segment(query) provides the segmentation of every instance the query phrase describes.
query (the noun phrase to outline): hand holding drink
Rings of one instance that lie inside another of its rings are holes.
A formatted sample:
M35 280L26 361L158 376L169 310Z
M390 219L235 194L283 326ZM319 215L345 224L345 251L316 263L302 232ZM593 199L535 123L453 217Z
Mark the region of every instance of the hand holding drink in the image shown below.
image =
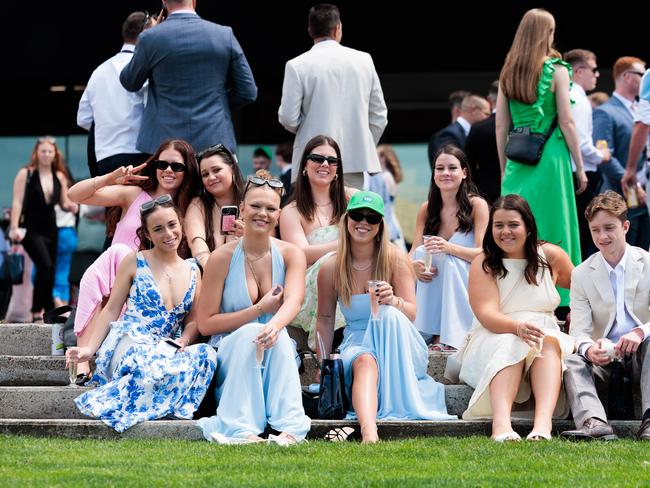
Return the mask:
M371 317L372 319L376 319L378 315L379 311L379 298L378 293L380 281L376 280L368 280L368 292L370 295Z

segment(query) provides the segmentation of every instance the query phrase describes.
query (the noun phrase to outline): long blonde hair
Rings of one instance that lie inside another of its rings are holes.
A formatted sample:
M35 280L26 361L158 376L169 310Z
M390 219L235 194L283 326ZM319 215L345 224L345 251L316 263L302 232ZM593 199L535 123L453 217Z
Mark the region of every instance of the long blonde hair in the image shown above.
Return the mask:
M555 21L552 15L547 10L535 8L527 11L520 22L500 75L500 87L504 95L509 99L516 100L526 104L533 104L537 98L537 88L544 61L550 57L562 57L559 53L549 45L549 38L555 27Z
M353 275L351 244L347 227L348 217L346 213L339 223L339 239L336 260L336 272L334 278L334 288L344 304L349 307L351 297L353 294L355 282ZM391 284L396 268L395 264L407 258L402 251L390 242L387 227L382 218L379 231L375 239L375 245L372 269L371 279L385 281ZM412 270L411 266L407 266L406 269Z

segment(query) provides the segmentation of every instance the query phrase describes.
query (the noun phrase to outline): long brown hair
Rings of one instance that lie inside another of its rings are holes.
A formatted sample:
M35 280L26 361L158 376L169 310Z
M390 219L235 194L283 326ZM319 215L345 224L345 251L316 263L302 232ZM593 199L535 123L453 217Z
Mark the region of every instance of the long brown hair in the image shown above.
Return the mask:
M510 49L506 57L500 76L500 86L503 93L508 99L516 100L526 104L533 104L537 98L537 87L541 74L543 63L549 57L562 57L555 49L549 47L549 39L555 27L555 20L549 12L543 9L536 8L527 11L520 22Z
M54 147L55 153L54 159L52 165L52 171L62 173L66 179L69 186L72 181L64 157L56 143L56 139L51 136L43 136L38 138L31 154L29 163L25 167L30 171L34 171L38 169L38 149L41 144L48 143Z
M197 165L194 151L189 143L183 140L178 139L164 140L154 154L146 160L146 166L141 174L149 178L140 185L143 191L150 193L155 192L158 186L157 171L154 162L159 159L161 153L167 149L173 149L177 151L181 154L186 167L185 173L181 185L176 192L173 198L175 204L178 208L182 215L184 215L191 200L193 195L192 191L196 184L197 174ZM122 217L120 207L111 207L108 212L106 218L107 235L110 237L114 234L117 223Z
M305 168L309 156L316 147L323 145L328 145L334 149L339 159L341 155L340 149L336 141L330 137L325 135L317 135L308 141L303 152L300 162L298 175L295 186L293 198L296 202L296 207L301 216L309 221L313 221L316 206L314 201L311 186ZM336 172L337 178L330 183L329 194L333 207L331 224L339 222L345 211L347 204L345 194L345 189L343 179L343 161L337 167Z
M355 281L353 275L351 244L347 225L349 217L346 213L339 223L339 237L336 258L336 266L334 280L334 288L344 304L348 307L355 288ZM396 268L396 263L407 259L403 251L390 242L387 227L383 218L375 240L375 243L371 279L385 281L391 284ZM412 267L408 264L402 268L412 271Z
M517 211L520 215L527 231L527 237L524 248L527 262L524 275L528 284L537 285L537 272L541 267L544 272L547 268L552 274L552 268L546 259L539 253L538 248L542 241L538 241L538 231L533 214L527 201L518 195L510 194L501 197L491 206L488 226L483 241L484 260L482 264L483 270L496 278L503 278L509 273L503 263L504 252L495 242L492 229L495 211L500 209Z
M219 145L214 148L199 153L198 164L198 176L196 179L196 187L193 194L198 195L199 200L202 204L204 217L204 224L206 231L206 243L210 252L215 249L213 214L214 210L217 205L214 196L208 192L203 184L201 175L200 166L201 162L205 159L216 155L220 156L223 162L230 167L233 175L232 186L233 200L233 205L239 206L243 198L244 184L242 175L236 159L230 151L223 146Z
M139 251L151 249L153 245L147 230L147 223L150 216L159 208L172 208L175 212L178 218L182 234L181 239L181 243L185 241L184 234L182 227L182 215L178 207L174 204L173 200L162 204L158 203L149 211L144 213L140 212L141 226L136 230L136 234L140 241ZM180 252L180 243L177 252Z
M460 163L461 169L465 170L466 174L466 178L462 180L461 184L456 194L456 200L458 204L458 211L456 215L458 222L458 230L464 233L470 232L473 228L473 224L472 215L473 209L470 197L475 196L477 191L472 181L471 172L467 158L464 152L460 149L452 145L445 145L436 154L434 158L434 167L431 176L429 195L428 195L426 216L424 230L424 235L437 235L441 225L441 219L440 215L443 205L441 193L435 182L435 162L441 154L447 154L456 158Z
M377 150L381 159L382 155L385 158L386 162L385 161L386 168L392 175L396 183L400 183L403 179L403 174L400 163L399 159L392 146L387 144L383 144L378 146Z

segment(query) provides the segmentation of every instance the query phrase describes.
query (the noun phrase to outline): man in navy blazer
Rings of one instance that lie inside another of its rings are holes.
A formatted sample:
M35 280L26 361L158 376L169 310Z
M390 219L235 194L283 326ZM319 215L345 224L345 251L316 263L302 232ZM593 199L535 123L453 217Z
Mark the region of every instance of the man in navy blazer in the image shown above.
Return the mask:
M120 82L128 91L137 91L149 79L146 105L137 143L137 149L148 154L154 153L162 141L168 138L177 138L187 140L197 152L220 142L233 152L237 151L230 107L239 108L256 100L257 90L252 73L245 56L230 27L223 26L201 19L195 12L196 0L162 0L168 14L165 20L141 34L133 58L120 74Z
M477 95L467 95L461 104L460 114L457 120L433 135L429 141L428 150L428 157L432 170L435 156L439 149L446 145L453 145L463 150L465 149L465 143L471 127L474 123L484 120L491 115L490 105L486 99Z
M593 141L606 140L611 153L610 162L598 164L598 169L603 175L603 190L611 189L624 196L620 183L625 171L634 121L634 115L641 77L645 71L645 64L641 59L633 57L621 57L614 63L613 74L615 82L615 90L608 101L593 111ZM630 227L626 237L628 244L646 249L650 246L650 222L646 205L641 204L637 207L629 209L628 216ZM636 162L637 171L644 169L645 161L645 154ZM639 188L638 192L643 192L643 188Z

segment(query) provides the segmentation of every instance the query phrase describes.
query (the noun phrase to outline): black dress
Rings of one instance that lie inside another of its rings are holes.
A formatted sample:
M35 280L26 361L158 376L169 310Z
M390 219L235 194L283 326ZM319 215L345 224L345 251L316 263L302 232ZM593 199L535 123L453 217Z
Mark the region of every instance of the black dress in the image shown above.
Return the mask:
M52 294L54 283L57 250L58 232L54 207L60 201L61 185L55 173L50 173L53 180L53 190L51 200L46 202L41 184L38 170L31 172L31 177L26 188L25 208L23 210L23 225L26 230L26 235L22 242L24 249L32 260L36 269L34 281L33 299L31 311L36 312L53 308L53 301Z

